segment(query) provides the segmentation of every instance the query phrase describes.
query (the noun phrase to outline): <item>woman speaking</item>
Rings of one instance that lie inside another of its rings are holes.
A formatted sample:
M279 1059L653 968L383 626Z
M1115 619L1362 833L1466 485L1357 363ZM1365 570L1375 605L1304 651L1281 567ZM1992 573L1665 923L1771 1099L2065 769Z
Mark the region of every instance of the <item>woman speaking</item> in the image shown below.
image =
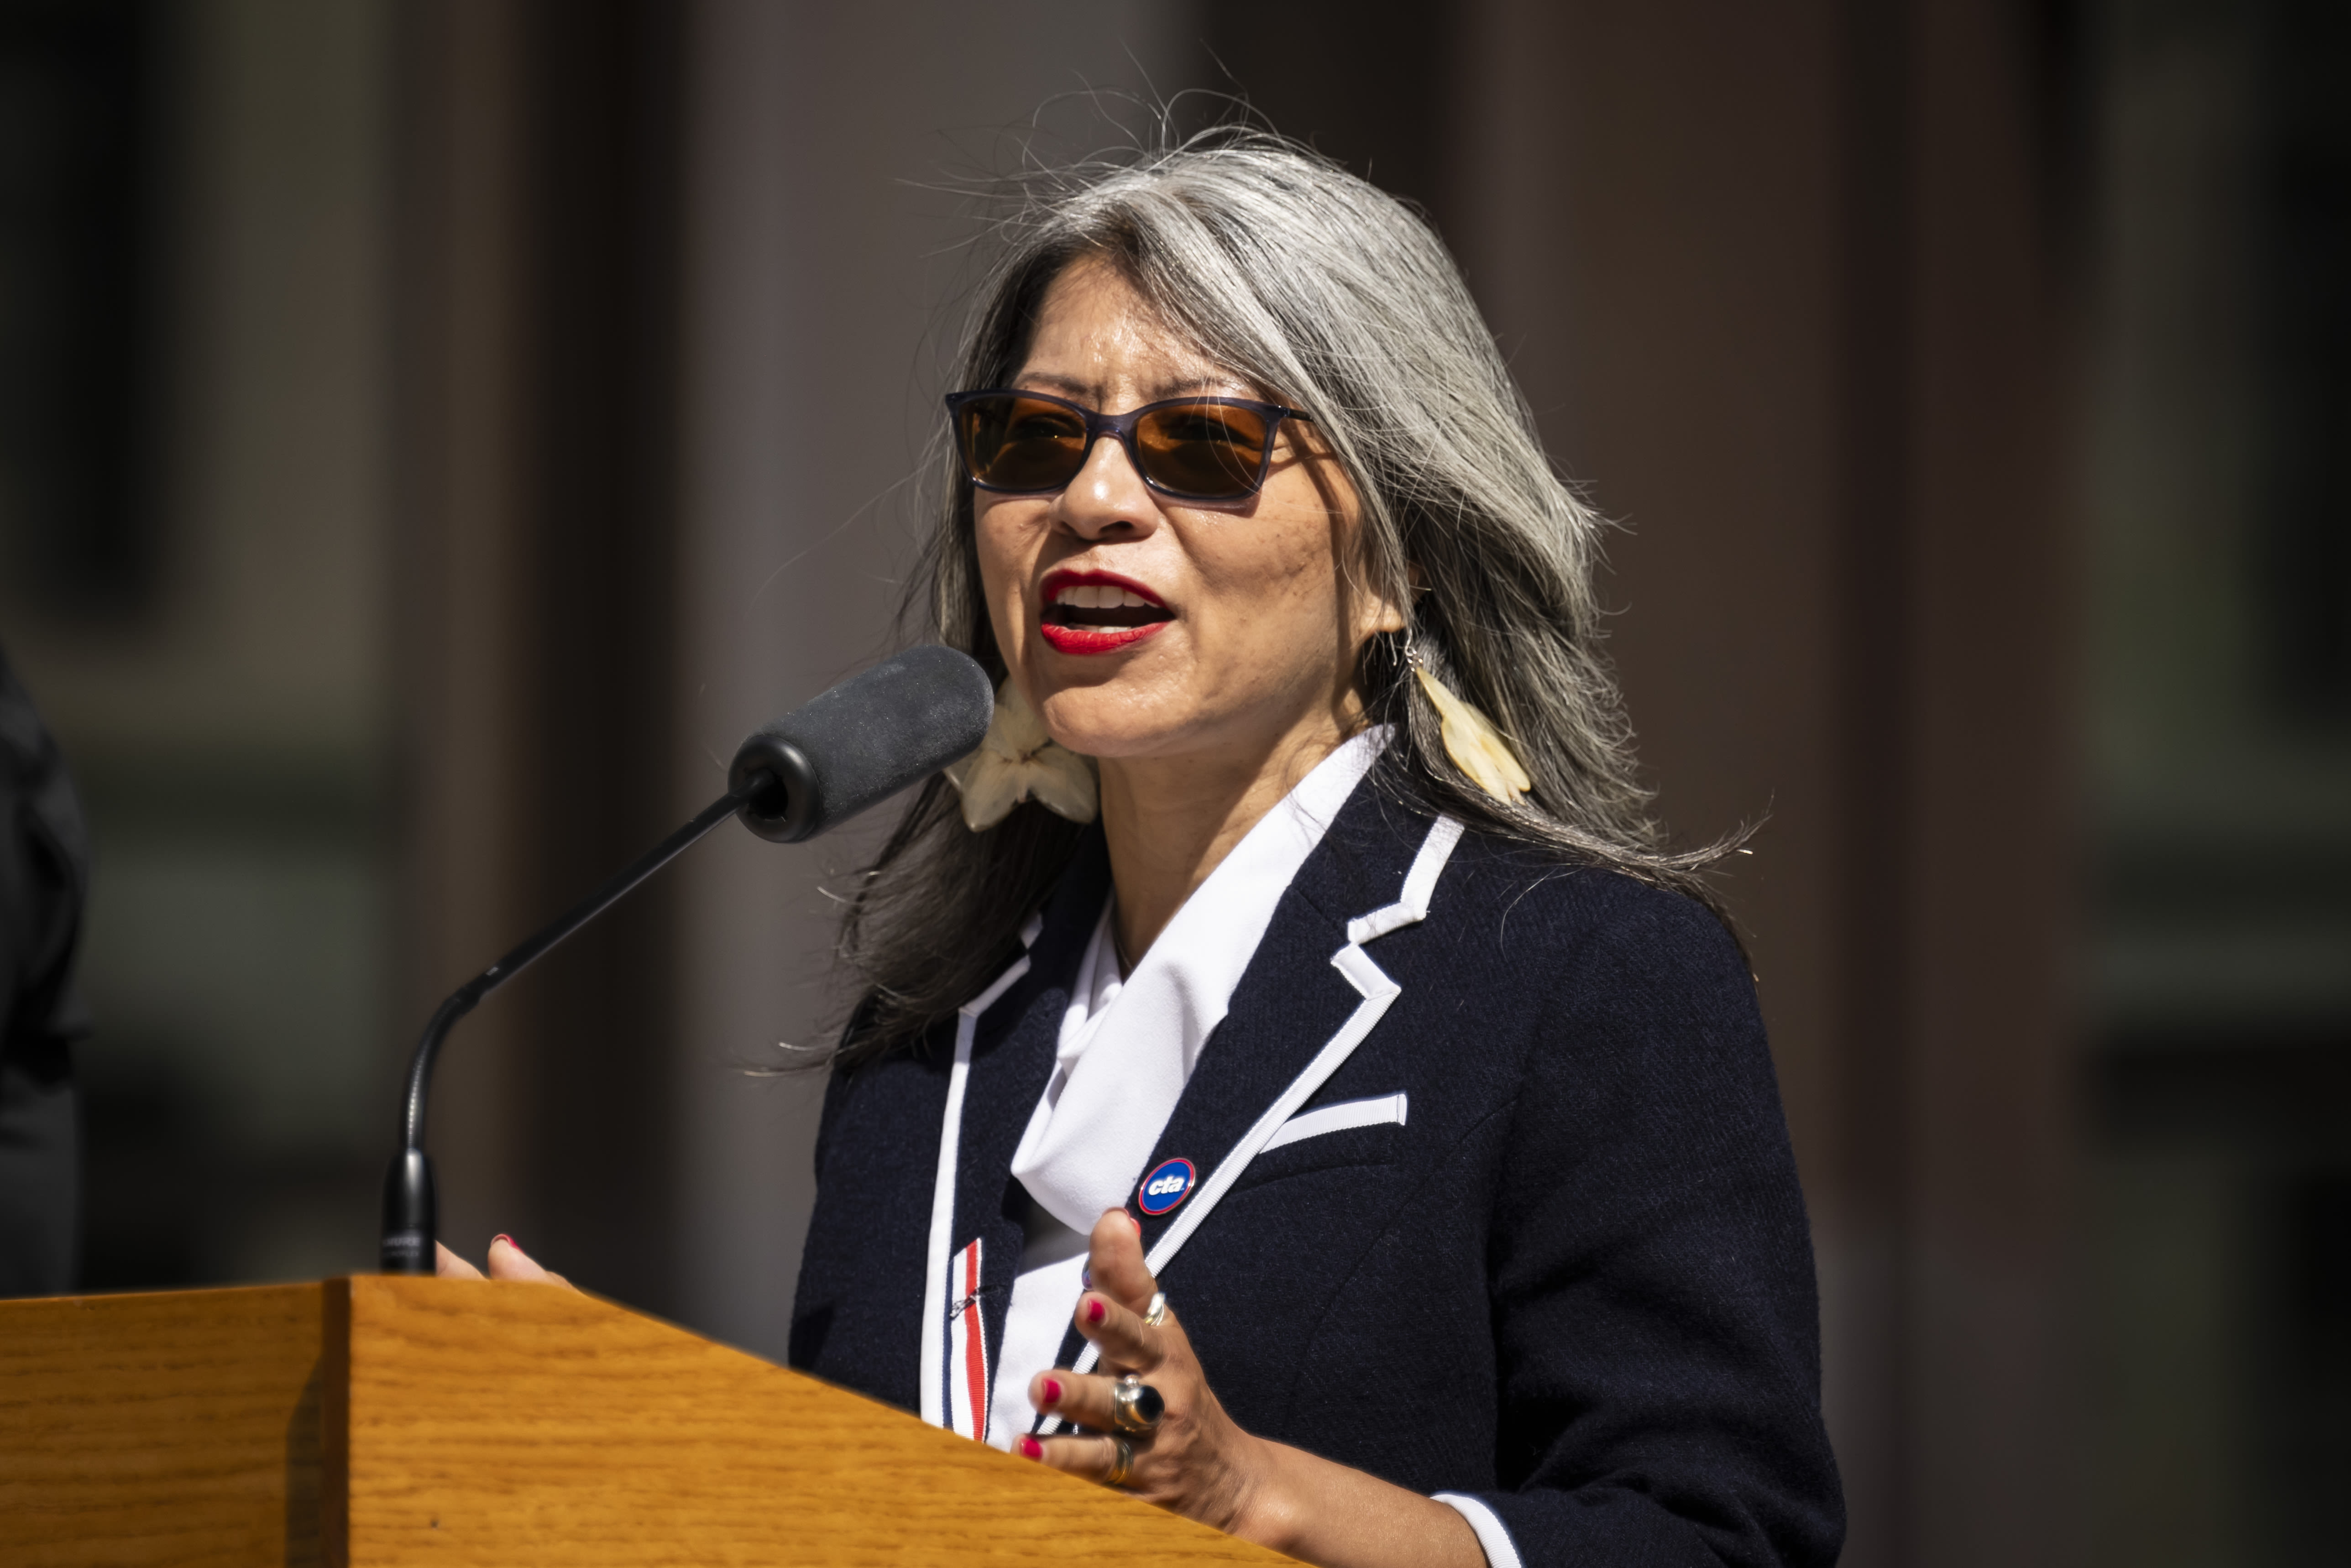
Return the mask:
M1750 976L1695 878L1702 859L1661 851L1597 639L1594 520L1560 479L1449 256L1424 223L1374 187L1272 139L1223 134L1092 180L1030 211L982 292L961 353L927 589L940 634L1002 681L987 745L920 798L861 886L844 943L868 992L833 1061L791 1344L794 1364L982 1438L1322 1564L1828 1563L1837 1554L1842 1505L1818 1407L1817 1307L1805 1217Z
M1531 417L1446 250L1405 206L1325 161L1269 137L1225 132L1089 179L1030 206L980 296L961 351L925 586L938 632L1001 681L987 744L924 792L859 885L842 945L864 994L832 1061L790 1348L795 1366L1318 1564L1826 1564L1843 1535L1839 1487L1818 1410L1817 1308L1806 1220L1750 975L1697 878L1708 858L1662 849L1604 659L1592 579L1598 524L1547 463ZM501 1245L493 1272L537 1272Z

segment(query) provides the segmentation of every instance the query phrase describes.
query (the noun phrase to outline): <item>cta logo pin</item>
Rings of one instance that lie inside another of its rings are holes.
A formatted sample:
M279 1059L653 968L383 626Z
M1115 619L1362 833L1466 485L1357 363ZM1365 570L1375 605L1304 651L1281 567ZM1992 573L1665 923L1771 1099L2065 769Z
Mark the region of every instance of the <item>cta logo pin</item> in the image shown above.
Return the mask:
M1138 1205L1146 1215L1158 1216L1169 1212L1182 1202L1196 1184L1196 1169L1189 1159L1178 1157L1170 1159L1155 1167L1143 1180L1138 1197Z

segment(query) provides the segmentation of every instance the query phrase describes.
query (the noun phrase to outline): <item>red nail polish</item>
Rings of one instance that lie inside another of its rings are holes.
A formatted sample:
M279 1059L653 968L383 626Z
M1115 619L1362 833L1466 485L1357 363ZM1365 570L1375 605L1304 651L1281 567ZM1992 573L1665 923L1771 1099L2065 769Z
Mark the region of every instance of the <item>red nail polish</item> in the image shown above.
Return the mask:
M1041 1445L1035 1437L1023 1436L1018 1440L1017 1450L1022 1457L1033 1460L1041 1459L1043 1451Z
M1063 1390L1059 1379L1048 1378L1043 1385L1043 1397L1048 1404L1058 1404L1062 1397Z
M502 1241L517 1250L521 1249L509 1235L502 1233L493 1238L491 1245L495 1245Z
M1133 1226L1138 1237L1142 1234L1144 1228L1142 1220L1131 1213L1126 1216Z
M1106 1316L1106 1308L1099 1299L1088 1301L1086 1308L1087 1320L1090 1323L1098 1324L1103 1322Z

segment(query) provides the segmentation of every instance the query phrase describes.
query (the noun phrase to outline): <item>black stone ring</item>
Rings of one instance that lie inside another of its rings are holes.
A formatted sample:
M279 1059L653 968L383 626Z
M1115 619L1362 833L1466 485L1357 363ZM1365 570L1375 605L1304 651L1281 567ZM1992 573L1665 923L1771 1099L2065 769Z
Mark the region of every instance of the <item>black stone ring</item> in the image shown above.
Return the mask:
M1121 1379L1113 1389L1112 1424L1115 1431L1134 1436L1146 1436L1155 1431L1165 1413L1165 1402L1158 1391L1131 1373Z

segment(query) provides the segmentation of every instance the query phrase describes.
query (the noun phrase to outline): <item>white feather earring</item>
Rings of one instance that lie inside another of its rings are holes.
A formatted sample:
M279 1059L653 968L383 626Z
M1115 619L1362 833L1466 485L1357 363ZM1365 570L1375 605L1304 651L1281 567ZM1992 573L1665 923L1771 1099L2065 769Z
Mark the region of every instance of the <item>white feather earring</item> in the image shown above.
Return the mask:
M1014 679L1008 677L998 690L990 725L978 750L944 770L962 796L962 813L968 828L978 832L999 823L1022 800L1032 799L1060 815L1078 822L1091 822L1098 813L1098 783L1092 761L1053 742L1040 716Z
M1411 665L1423 689L1440 717L1442 741L1447 753L1458 768L1483 790L1505 805L1513 804L1531 789L1531 779L1506 739L1484 714L1452 692L1422 664L1416 651L1411 656Z

